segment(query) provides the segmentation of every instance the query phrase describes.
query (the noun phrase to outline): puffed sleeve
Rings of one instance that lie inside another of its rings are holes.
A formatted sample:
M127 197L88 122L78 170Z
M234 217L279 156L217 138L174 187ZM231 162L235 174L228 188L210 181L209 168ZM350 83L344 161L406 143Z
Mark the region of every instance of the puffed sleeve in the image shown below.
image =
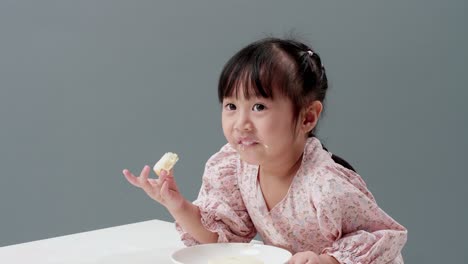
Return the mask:
M205 228L219 235L218 242L249 242L256 234L256 230L248 214L245 206L238 186L237 171L237 155L234 149L230 145L225 145L207 161L203 177L202 184L198 197L193 204L199 207L201 215L201 221ZM176 222L176 228L181 235L181 238L185 245L190 246L200 244L193 237L182 229L180 225Z
M388 215L378 206L373 196L367 189L360 176L353 172L343 168L329 167L322 171L314 184L313 201L317 211L318 220L321 232L328 239L333 242L331 246L323 249L322 254L329 254L341 263L359 263L363 264L372 263L403 263L401 251L407 239L407 230Z

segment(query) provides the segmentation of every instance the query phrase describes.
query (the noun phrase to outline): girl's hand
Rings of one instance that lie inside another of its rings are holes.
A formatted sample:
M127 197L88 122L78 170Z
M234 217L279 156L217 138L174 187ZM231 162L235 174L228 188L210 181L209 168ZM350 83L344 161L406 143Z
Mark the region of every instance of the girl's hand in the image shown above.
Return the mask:
M142 170L139 177L134 176L129 170L125 169L123 171L125 178L133 185L144 190L147 195L164 206L170 211L175 211L181 208L184 203L185 199L180 193L174 179L172 170L168 172L162 169L160 175L157 179L148 178L151 168L146 165Z
M338 264L340 263L333 258L333 257L326 255L319 255L311 251L307 251L303 252L300 252L295 254L288 262L288 264Z

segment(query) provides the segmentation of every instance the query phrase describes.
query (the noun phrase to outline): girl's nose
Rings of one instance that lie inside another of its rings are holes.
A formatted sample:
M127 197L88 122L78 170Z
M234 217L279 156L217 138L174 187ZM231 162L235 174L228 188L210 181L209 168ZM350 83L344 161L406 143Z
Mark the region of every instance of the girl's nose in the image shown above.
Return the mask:
M251 121L250 118L247 113L243 113L242 110L237 117L235 124L235 129L239 131L251 131L253 126Z

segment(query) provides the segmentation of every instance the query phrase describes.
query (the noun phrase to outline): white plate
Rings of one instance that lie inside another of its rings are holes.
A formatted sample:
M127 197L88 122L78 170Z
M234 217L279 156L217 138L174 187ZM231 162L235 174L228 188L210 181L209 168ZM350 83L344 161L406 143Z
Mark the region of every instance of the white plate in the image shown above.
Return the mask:
M211 260L215 258L224 257L253 256L266 264L284 264L291 258L292 254L287 250L280 248L261 244L245 243L216 243L214 244L203 244L185 248L178 250L172 254L171 259L175 264L206 264Z

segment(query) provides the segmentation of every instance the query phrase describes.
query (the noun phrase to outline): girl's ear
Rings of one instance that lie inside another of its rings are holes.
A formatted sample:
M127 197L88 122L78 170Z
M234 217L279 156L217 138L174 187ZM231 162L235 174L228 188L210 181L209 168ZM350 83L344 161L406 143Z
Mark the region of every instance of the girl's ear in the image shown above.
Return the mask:
M316 100L309 104L303 113L301 123L301 130L306 134L307 134L315 128L320 117L323 107L322 103L320 101Z

